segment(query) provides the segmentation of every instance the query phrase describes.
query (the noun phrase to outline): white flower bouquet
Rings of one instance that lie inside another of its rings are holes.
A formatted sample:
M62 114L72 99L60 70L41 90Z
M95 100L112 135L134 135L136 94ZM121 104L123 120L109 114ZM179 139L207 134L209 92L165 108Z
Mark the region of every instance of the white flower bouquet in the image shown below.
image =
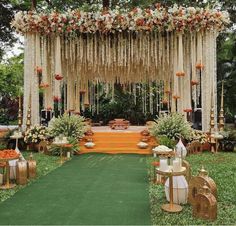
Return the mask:
M172 113L172 114L160 116L155 122L150 130L151 134L156 137L165 136L170 139L177 139L180 137L184 138L184 139L188 140L192 137L191 136L192 129L190 125L182 115L177 113Z
M48 127L37 125L35 125L25 132L25 134L24 139L25 143L31 144L29 143L38 143L42 140L44 140L48 138L49 136L49 132L47 128Z

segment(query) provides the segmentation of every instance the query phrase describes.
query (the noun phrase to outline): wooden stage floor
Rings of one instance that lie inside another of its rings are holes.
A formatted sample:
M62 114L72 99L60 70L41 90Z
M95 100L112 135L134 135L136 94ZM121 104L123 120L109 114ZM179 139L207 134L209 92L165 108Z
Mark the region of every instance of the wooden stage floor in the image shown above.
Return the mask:
M120 130L116 130L112 129L108 126L94 126L93 128L92 126L92 131L97 132L117 132L121 133L132 132L140 132L147 128L146 126L129 126L129 128L128 129Z
M78 154L93 153L119 154L142 154L147 155L152 154L153 142L150 138L150 140L148 148L144 149L140 149L137 145L141 140L142 138L141 131L142 131L147 127L143 126L131 126L127 129L123 130L114 130L112 129L108 126L100 126L96 127L91 128L94 133L95 134L91 137L90 137L95 145L93 148L85 148L86 138L81 141L80 146L80 150Z

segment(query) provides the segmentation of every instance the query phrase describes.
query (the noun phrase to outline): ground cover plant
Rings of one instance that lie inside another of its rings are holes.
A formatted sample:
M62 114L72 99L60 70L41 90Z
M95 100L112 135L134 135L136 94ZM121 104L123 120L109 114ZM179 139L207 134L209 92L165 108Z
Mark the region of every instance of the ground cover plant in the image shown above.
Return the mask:
M58 162L58 157L45 155L46 154L37 153L33 153L34 158L37 162L37 175L36 179L33 179L29 181L27 185L17 185L15 188L7 190L0 190L0 202L2 202L12 196L19 190L32 183L39 178L47 174L55 169L60 165ZM29 160L29 156L30 152L23 152L24 157Z
M227 225L236 223L236 198L235 194L236 182L236 153L227 153L221 152L214 155L208 152L201 154L188 156L186 159L191 164L192 170L192 175L197 175L198 171L201 167L203 165L208 172L210 177L214 180L217 186L218 198L217 197L218 205L218 216L216 221L212 222L206 221L199 219L193 218L192 214L192 210L191 206L187 204L183 206L183 211L178 214L172 214L165 212L161 210L161 204L167 203L164 191L164 187L160 185L153 185L150 179L149 191L150 197L151 219L153 225L167 225L165 224L174 225L204 225L208 224L217 225ZM150 157L148 160L149 170L149 174L150 178L153 171L151 163L154 159Z

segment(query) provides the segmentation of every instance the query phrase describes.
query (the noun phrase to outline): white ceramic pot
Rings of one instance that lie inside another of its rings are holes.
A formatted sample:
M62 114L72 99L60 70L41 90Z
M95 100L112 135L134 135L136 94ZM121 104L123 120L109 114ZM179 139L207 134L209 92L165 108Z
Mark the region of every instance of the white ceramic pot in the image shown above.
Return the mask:
M173 203L178 204L185 204L187 203L188 195L188 184L184 176L174 176L173 179ZM167 200L170 201L169 196L169 178L168 178L165 184L165 192Z

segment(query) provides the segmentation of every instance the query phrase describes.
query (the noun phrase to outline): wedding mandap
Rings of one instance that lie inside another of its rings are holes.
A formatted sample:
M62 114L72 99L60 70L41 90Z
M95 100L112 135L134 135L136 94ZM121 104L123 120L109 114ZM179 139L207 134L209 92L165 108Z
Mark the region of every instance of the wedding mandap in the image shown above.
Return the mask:
M26 124L27 110L31 106L32 114L32 124L40 124L39 90L43 89L43 107L47 110L53 110L56 106L60 112L72 112L77 115L86 108L99 113L99 94L110 92L114 95L114 84L119 83L132 93L135 101L136 94L140 91L140 86L144 87L143 96L143 109L158 113L165 107L168 112L178 112L187 115L190 111L195 111L200 108L202 116L202 131L208 131L210 123L210 113L212 105L216 116L217 95L216 84L216 39L219 33L229 22L228 13L217 9L184 7L175 5L169 9L158 4L153 8L142 9L138 8L124 12L114 9L105 9L95 12L90 12L79 10L74 10L66 12L59 12L55 11L47 12L30 11L17 13L12 24L16 31L24 35L24 83L23 124ZM157 92L153 90L153 86L158 88ZM148 92L149 98L145 98ZM103 89L99 89L102 84Z

